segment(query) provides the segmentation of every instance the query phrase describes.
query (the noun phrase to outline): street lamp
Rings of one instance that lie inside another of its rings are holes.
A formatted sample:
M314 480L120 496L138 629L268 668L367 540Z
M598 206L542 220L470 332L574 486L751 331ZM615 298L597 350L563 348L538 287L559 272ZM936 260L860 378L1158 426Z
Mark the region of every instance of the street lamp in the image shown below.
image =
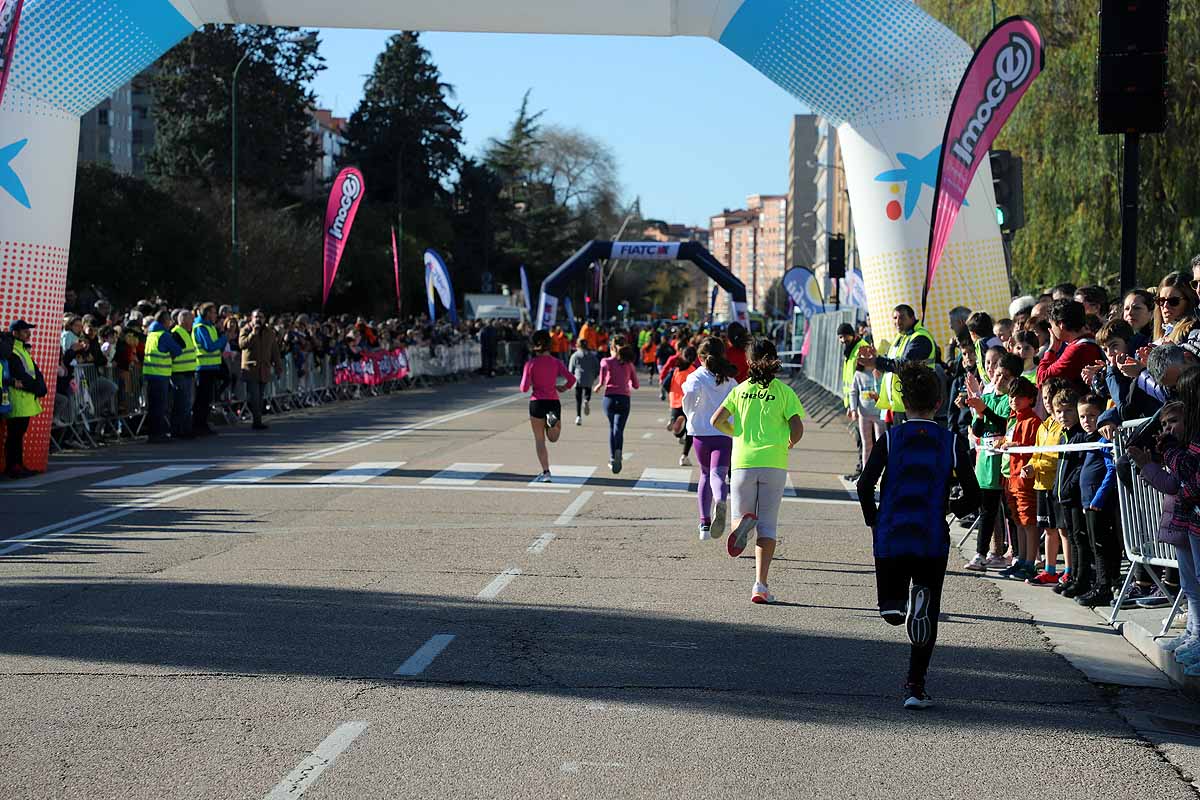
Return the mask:
M252 53L248 49L238 62L233 72L231 90L231 229L233 293L235 309L241 310L240 281L240 246L237 221L238 172L238 80L242 66ZM310 41L316 38L316 33L298 31L282 36L281 41L291 43Z

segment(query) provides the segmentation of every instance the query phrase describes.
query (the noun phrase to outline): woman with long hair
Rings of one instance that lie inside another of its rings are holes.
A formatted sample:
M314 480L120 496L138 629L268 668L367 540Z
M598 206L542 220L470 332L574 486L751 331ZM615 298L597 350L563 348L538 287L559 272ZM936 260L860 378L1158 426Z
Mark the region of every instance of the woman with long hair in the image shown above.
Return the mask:
M750 341L747 331L740 323L732 322L727 326L726 333L728 344L726 351L726 357L734 366L736 370L735 378L739 384L747 380L748 372L747 348Z
M563 362L552 354L552 341L549 332L537 329L531 336L530 347L533 356L525 363L520 384L521 392L533 391L529 407L530 422L535 444L535 449L542 471L537 480L546 483L551 483L550 465L546 441L557 442L561 433L561 403L557 395L574 387L576 379ZM559 383L559 378L565 379L565 384Z
M675 358L675 365L664 370L664 375L669 373L668 386L668 400L670 409L669 428L676 436L682 446L682 452L678 462L681 467L691 466L689 458L694 439L687 430L686 419L683 409L683 383L696 368L697 349L691 345L685 345Z
M753 341L748 352L748 380L738 385L726 398L711 420L713 427L733 437L732 478L732 519L739 520L728 537L727 550L731 557L739 557L745 549L750 533L757 529L756 554L756 578L751 597L752 602L762 604L774 601L768 589L769 567L775 551L778 516L788 477L788 452L803 436L805 411L793 389L776 377L781 365L775 346L769 339L760 338Z
M1121 307L1121 318L1131 326L1137 335L1144 337L1142 341L1131 345L1131 351L1135 351L1137 347L1148 342L1153 338L1154 312L1155 300L1154 295L1143 289L1134 289L1124 296Z
M1200 329L1197 325L1197 309L1200 303L1196 290L1191 286L1191 277L1182 272L1174 272L1165 276L1158 286L1155 298L1154 327L1154 343L1182 343L1200 339Z
M601 360L599 374L593 392L604 391L603 408L609 422L610 467L613 474L620 473L622 466L623 434L631 409L631 391L639 388L636 365L636 352L623 334L612 337L611 356Z
M730 436L714 427L711 420L735 386L736 368L726 359L724 341L718 337L708 337L699 345L698 354L701 366L689 375L683 384L683 408L687 421L687 432L692 435L700 472L698 484L699 526L699 537L702 541L721 537L727 519L728 481L733 444Z

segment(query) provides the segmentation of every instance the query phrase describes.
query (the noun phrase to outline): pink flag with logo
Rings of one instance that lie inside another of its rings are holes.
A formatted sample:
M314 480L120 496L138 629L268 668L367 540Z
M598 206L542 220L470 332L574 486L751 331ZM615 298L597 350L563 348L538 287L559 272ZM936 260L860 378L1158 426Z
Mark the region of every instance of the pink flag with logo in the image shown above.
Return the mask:
M395 287L398 310L402 310L400 277L398 257L398 253L396 231L394 225L391 230L394 267L395 281Z
M0 0L0 102L3 98L14 54L20 18L23 6L25 0Z
M357 211L365 192L365 183L361 172L352 166L342 170L334 181L327 207L324 231L323 296L322 303L323 307L327 302L348 237Z
M1042 36L1031 21L1018 15L1002 21L987 35L975 53L965 72L952 103L943 140L931 222L926 276L922 296L922 319L935 272L973 178L981 163L986 160L989 148L1027 90L1044 66L1044 50Z

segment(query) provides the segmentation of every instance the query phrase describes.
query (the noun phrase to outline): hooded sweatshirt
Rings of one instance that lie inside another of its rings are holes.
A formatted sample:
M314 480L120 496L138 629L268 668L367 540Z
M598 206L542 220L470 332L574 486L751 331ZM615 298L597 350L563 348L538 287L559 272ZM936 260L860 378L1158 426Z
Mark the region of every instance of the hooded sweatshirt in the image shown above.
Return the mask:
M715 375L702 365L690 374L683 383L683 392L682 407L687 419L687 433L696 436L728 436L711 425L711 418L722 405L729 394L737 385L736 379L728 378L718 384Z

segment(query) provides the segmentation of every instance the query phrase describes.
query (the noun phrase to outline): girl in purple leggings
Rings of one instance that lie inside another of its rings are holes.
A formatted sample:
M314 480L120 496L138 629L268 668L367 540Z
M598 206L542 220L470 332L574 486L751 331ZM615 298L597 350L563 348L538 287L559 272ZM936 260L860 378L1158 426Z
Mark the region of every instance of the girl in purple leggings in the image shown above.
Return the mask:
M693 436L700 474L698 483L699 537L702 541L721 537L725 527L729 489L728 479L732 452L732 439L712 426L711 419L735 386L736 367L726 359L724 342L719 337L709 337L700 344L697 354L702 366L690 374L683 385L683 409L687 422L687 432Z

